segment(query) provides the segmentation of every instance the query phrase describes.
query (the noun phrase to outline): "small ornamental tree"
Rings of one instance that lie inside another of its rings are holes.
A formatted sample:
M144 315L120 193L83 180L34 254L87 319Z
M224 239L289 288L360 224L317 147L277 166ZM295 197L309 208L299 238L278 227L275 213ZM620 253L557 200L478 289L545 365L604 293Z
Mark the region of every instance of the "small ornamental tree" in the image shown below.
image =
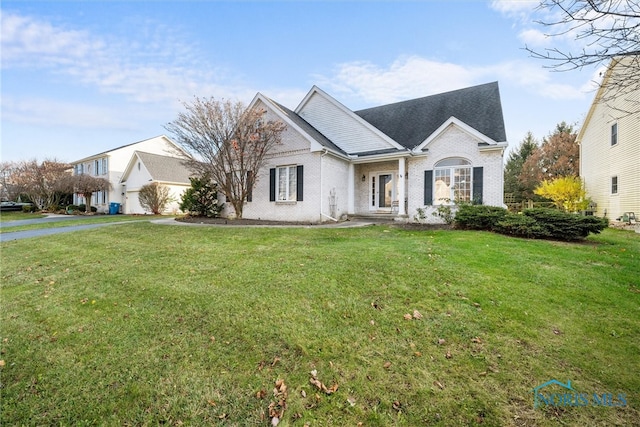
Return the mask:
M158 215L165 211L168 204L175 200L170 194L170 190L167 186L154 182L153 182L145 185L140 189L138 198L141 206L146 210L151 211L154 215Z
M203 216L213 218L218 217L224 206L218 199L218 186L212 182L209 175L205 175L202 177L190 177L191 187L182 195L180 209L185 212L189 212L192 216Z
M94 192L107 191L111 188L111 184L107 179L93 176L86 174L77 175L69 176L65 181L65 187L69 192L73 192L85 198L87 207L86 210L87 213L91 212L91 200Z
M586 191L580 178L573 176L567 176L549 180L545 180L533 191L538 195L552 200L558 208L567 212L577 212L581 210L585 210L589 204L589 200L586 196Z

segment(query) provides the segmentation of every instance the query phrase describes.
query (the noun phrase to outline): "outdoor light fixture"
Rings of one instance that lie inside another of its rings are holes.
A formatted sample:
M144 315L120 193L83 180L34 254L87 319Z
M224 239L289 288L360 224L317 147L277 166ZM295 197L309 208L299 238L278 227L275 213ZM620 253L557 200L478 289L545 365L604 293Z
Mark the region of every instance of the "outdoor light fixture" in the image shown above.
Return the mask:
M363 174L361 179L363 183L364 182L366 181L366 177L365 174Z

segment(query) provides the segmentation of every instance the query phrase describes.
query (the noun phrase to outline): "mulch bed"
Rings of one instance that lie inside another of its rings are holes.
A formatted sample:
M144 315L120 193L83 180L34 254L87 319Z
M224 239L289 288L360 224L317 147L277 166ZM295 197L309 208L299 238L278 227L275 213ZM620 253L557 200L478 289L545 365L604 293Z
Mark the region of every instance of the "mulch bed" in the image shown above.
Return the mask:
M175 219L181 222L199 224L221 225L242 226L318 226L322 225L324 226L334 224L331 222L317 223L286 221L276 221L253 219L234 219L220 218L192 217L187 216ZM443 230L452 229L452 226L444 224L425 224L413 223L391 222L380 222L380 225L387 225L399 228L413 230Z

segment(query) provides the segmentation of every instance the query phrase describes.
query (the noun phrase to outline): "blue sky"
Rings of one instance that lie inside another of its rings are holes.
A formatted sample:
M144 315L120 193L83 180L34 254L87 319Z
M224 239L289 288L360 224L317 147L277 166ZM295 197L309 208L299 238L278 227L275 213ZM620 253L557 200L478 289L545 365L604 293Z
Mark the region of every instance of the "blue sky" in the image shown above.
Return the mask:
M600 70L592 69L558 74L544 67L549 64L531 57L522 47L573 46L571 38L553 39L543 37L544 28L534 22L546 13L534 10L538 2L521 1L205 1L27 1L3 0L1 8L2 102L2 161L55 158L62 161L72 161L122 145L167 133L165 127L194 95L250 102L257 91L293 109L314 84L353 110L429 95L493 81L499 81L509 144L516 147L530 130L538 140L550 133L558 122L581 123L595 94L592 81Z

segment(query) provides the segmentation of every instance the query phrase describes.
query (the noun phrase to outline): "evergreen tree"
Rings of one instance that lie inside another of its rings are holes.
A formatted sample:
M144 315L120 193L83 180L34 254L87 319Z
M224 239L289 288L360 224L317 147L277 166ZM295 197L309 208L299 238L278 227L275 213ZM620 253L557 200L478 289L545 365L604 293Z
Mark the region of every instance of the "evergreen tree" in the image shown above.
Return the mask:
M519 179L522 172L523 165L529 156L538 148L538 144L531 132L528 132L517 148L510 153L505 166L504 175L504 192L513 196L513 201L518 203L528 198L526 195L533 193L533 188L527 188Z

